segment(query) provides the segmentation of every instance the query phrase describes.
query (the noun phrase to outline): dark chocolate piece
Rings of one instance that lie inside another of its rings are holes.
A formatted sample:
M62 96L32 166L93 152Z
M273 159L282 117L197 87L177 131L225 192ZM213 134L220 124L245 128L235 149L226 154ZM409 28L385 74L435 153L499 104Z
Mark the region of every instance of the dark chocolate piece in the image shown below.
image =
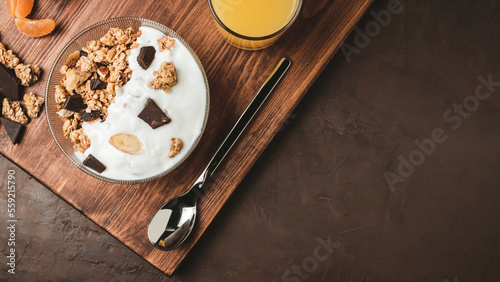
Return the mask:
M84 103L82 96L78 94L74 94L67 97L64 106L62 107L66 110L74 112L79 112L87 107L86 106Z
M153 129L155 129L163 125L168 124L171 120L161 108L150 98L149 98L144 108L138 116L140 118L150 125Z
M104 165L92 155L90 153L89 155L83 162L84 165L94 170L99 173L102 173L106 168L106 166Z
M101 113L102 112L93 110L90 112L88 112L84 109L79 112L80 118L82 121L86 122L95 120L99 118Z
M145 46L147 47L142 47L139 54L137 58L137 60L140 66L145 70L147 70L151 64L155 57L155 53L156 51L154 47L150 46Z
M7 68L0 62L0 93L2 96L10 98L17 101L22 99L22 94L20 80L16 76L13 70Z
M107 85L108 84L104 82L97 78L93 78L95 79L91 79L90 84L91 91L92 90L102 90L106 89Z
M80 50L80 56L84 56L87 57L88 55L89 54L85 51L84 50Z
M0 119L3 125L13 144L20 142L20 138L24 129L24 125L21 124L2 117L0 117Z
M68 64L69 65L67 65L69 69L74 68L76 66L77 62L77 60L73 59L71 59Z

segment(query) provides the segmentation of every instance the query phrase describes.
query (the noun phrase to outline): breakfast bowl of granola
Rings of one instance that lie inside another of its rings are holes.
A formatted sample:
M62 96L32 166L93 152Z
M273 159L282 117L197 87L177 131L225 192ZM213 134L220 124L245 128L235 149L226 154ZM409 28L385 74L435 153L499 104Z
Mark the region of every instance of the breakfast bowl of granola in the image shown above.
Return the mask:
M123 184L132 184L150 181L164 176L184 162L199 142L207 121L209 109L209 90L207 77L199 58L185 40L169 28L153 21L140 18L115 18L98 23L82 31L63 48L52 67L46 89L46 111L49 126L55 141L65 156L76 166L86 173L104 181Z

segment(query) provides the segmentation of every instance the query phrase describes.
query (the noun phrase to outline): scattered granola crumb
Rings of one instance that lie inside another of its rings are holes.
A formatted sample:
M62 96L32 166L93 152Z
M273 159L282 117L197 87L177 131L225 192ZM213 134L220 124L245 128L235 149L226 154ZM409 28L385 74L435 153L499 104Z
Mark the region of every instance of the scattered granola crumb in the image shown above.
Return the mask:
M2 111L2 115L7 118L13 121L17 122L21 124L27 124L28 122L28 118L25 114L19 102L15 101L12 101L12 100L8 98L4 98L3 100Z
M36 96L36 95L31 92L29 94L25 94L23 98L25 102L27 110L28 116L33 119L37 117L41 107L42 106L44 102L44 98Z
M182 139L176 138L172 138L171 140L172 142L169 153L169 158L172 158L176 156L181 151L183 144L181 140Z
M18 65L20 60L19 59L11 50L6 50L5 46L1 43L0 44L0 63L4 64L7 68L13 69Z
M171 50L171 49L174 45L175 44L175 40L170 38L171 37L166 36L158 40L158 44L160 49L160 51Z
M39 80L40 70L38 66L29 64L25 65L21 63L19 59L11 50L7 50L7 49L0 41L0 62L8 68L14 69L17 77L21 80L21 84L25 86L30 86L35 82Z
M35 82L38 81L40 73L40 69L38 66L29 64L27 65L20 63L15 67L15 72L17 77L21 80L22 85L27 87L31 85Z
M154 89L161 89L165 92L170 92L170 88L177 84L177 80L176 71L174 66L172 62L163 62L161 65L159 70L153 72L154 79L148 83L147 87Z

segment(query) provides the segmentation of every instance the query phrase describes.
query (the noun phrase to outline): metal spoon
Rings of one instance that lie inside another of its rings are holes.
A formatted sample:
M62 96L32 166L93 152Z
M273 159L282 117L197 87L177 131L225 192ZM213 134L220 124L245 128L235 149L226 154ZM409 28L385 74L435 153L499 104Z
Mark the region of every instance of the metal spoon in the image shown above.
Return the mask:
M193 186L184 194L167 202L161 208L156 214L151 221L148 228L148 237L151 243L156 247L162 250L172 250L178 247L186 240L194 226L197 210L197 201L206 182L210 178L242 132L246 127L260 107L291 65L291 61L283 57L271 75L264 84L241 116L208 165L198 178Z

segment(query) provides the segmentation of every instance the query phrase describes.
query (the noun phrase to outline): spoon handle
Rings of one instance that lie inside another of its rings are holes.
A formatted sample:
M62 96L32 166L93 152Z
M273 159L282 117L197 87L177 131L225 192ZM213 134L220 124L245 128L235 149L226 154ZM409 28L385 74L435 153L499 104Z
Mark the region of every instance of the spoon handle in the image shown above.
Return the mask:
M240 117L230 132L201 175L199 181L203 184L206 179L210 178L234 144L251 120L286 72L291 65L291 61L286 58L282 58L271 75L266 81L257 93L244 112ZM201 188L202 185L198 186Z

